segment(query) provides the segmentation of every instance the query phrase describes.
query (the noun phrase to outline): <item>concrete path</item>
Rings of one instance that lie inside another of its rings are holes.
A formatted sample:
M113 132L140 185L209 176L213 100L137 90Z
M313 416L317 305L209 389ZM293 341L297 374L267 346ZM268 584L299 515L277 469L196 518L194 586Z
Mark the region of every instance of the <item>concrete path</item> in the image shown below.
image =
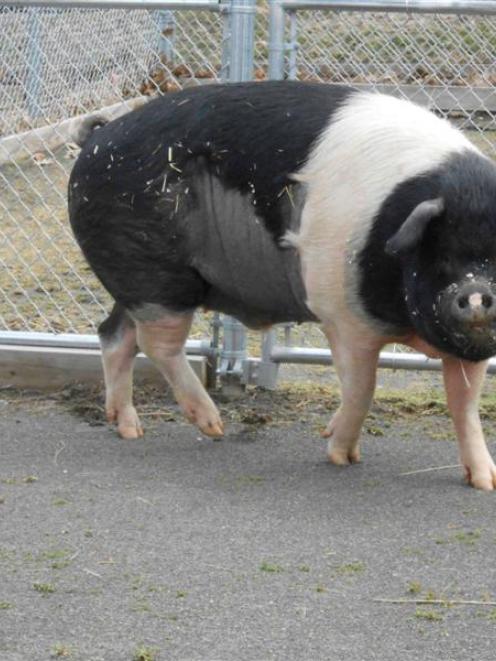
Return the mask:
M142 396L141 407L149 431L143 441L123 442L104 424L94 394L75 389L48 399L32 393L0 392L0 659L7 661L42 661L53 658L89 661L173 660L232 661L278 660L387 661L493 661L496 657L496 606L484 602L496 601L496 494L481 493L464 486L459 468L402 476L403 472L458 463L449 421L424 402L420 405L382 403L368 420L363 445L363 464L346 469L329 466L317 430L328 416L326 401L306 392L252 395L224 407L230 430L222 442L205 440L177 414L175 406ZM413 599L440 600L443 605L392 602ZM482 602L475 605L451 605L458 600ZM496 431L488 420L495 455Z

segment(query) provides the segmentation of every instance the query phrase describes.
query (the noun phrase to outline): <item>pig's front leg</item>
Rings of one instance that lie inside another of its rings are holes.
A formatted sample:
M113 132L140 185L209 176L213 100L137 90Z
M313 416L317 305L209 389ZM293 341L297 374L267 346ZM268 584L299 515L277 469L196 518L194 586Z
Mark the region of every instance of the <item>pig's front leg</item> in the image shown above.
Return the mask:
M467 482L476 488L484 490L493 490L496 486L496 467L487 448L483 433L479 415L479 399L487 368L487 361L476 363L469 362L452 357L444 357L443 362L443 373L448 405L455 427L458 439L460 460L464 467Z
M377 364L380 346L364 343L358 338L351 337L346 333L340 333L336 330L326 327L325 332L330 344L334 362L340 382L342 400L341 404L323 433L324 437L330 437L327 455L330 462L340 465L345 465L360 461L359 438L362 426L369 409L373 397L375 386Z

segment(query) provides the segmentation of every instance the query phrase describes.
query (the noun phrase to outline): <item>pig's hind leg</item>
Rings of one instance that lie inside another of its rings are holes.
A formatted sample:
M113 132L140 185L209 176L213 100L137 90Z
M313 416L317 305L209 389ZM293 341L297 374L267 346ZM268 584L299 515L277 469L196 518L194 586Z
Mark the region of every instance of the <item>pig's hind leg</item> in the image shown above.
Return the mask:
M196 424L203 433L209 436L218 437L223 434L223 425L218 410L189 364L185 352L184 346L192 323L193 313L164 312L163 316L155 320L145 321L137 321L137 341L140 348L154 363L169 383L176 399L188 420Z
M476 488L484 490L494 490L496 486L496 467L489 453L483 434L479 413L479 401L487 367L487 361L476 363L466 361L453 357L444 357L443 362L443 373L448 405L456 430L458 439L460 459L465 471L467 482Z
M377 362L380 349L380 345L374 342L366 342L361 338L347 332L326 326L324 330L329 341L334 362L341 386L341 405L332 418L322 435L329 440L327 456L330 462L339 465L345 465L360 461L359 439L362 426L369 409L375 389Z
M136 339L136 328L134 323L122 306L116 303L109 317L100 325L98 331L102 352L102 358L106 390L105 403L106 414L109 422L116 422L120 436L127 439L134 439L143 435L143 431L132 400L133 392L133 363L138 350Z

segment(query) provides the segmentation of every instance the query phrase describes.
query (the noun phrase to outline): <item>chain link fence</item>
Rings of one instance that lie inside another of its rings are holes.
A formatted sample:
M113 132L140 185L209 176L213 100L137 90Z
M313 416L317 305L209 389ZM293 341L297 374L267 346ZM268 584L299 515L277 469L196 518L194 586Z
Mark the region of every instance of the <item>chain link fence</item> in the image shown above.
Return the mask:
M0 3L0 271L0 331L68 333L93 333L111 303L80 254L67 223L66 182L78 150L72 139L84 114L97 111L113 118L152 97L189 86L240 78L239 61L232 55L247 44L233 34L232 11L235 6L247 15L254 0L182 2L170 8L129 9L61 7L62 3L45 3L45 7ZM267 78L293 78L374 88L425 103L460 126L488 155L495 156L496 72L496 7L492 1L456 3L456 15L445 1L437 13L434 0L426 13L423 0L410 0L408 9L394 0L370 3L326 1L258 0L252 36L253 54L248 53L248 76L260 80ZM260 344L258 335L247 334L249 356L261 354L268 363L273 345L322 348L328 345L318 325L282 326ZM195 328L198 337L211 335L210 318L199 315Z
M223 79L228 62L225 47L228 24L213 2L212 9L189 11L17 7L1 6L0 17L0 212L2 219L0 226L0 330L85 333L94 331L110 304L108 297L90 271L73 239L68 223L66 188L69 173L78 152L72 138L76 133L82 115L96 111L113 116L126 111L154 95ZM198 333L208 333L208 322L198 319Z

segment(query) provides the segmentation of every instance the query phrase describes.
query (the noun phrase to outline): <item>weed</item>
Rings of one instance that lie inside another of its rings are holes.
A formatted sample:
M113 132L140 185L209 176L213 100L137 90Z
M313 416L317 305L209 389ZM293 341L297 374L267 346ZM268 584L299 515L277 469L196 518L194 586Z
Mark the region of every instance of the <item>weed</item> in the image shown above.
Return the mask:
M18 485L23 483L28 484L38 481L38 477L33 475L29 475L19 478L13 477L9 478L5 478L1 480L2 483L8 485Z
M34 590L43 594L48 594L53 593L55 592L55 588L52 584L44 583L35 583L34 582L33 587Z
M261 571L262 571L270 573L279 573L283 571L284 571L282 567L282 566L275 564L270 563L263 561L259 567Z
M365 430L367 433L375 437L384 436L384 431L380 428L376 426L367 426Z
M349 563L345 563L339 566L336 571L338 575L353 575L361 573L365 570L365 564L360 561L354 561Z
M69 657L72 653L71 647L62 643L58 643L53 646L51 653L51 656L55 658L65 657L65 658Z
M10 603L5 601L0 601L0 610L6 610L14 608L13 604Z
M419 594L421 591L421 586L420 582L416 581L410 581L408 584L408 592L412 594Z
M459 542L470 546L474 546L481 536L482 531L478 528L477 530L464 532L464 531L459 532L454 535L454 539Z
M417 608L415 612L415 618L420 619L431 621L441 621L444 619L442 615L437 612L433 610L429 610L425 609Z
M66 558L70 551L66 549L51 549L41 553L38 558L41 560L60 560Z
M144 645L140 645L134 653L133 657L133 661L155 661L157 658L158 649L149 647Z
M52 500L52 505L55 506L64 506L70 504L70 501L66 500L68 499L60 498L54 498L56 499Z
M131 606L131 610L134 612L152 612L152 609L150 605L146 599L139 599Z

